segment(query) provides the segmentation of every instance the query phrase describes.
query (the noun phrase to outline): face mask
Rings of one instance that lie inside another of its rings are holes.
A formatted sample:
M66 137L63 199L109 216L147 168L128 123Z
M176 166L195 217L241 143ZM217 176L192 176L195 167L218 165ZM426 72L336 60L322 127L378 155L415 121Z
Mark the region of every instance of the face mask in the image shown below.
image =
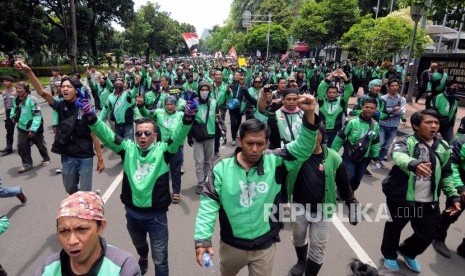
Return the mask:
M115 92L120 93L122 92L124 88L122 84L116 84L115 87Z
M209 95L209 91L201 91L200 94L201 99L205 101L208 97Z
M160 87L160 85L158 84L152 84L152 87L154 91L159 91Z

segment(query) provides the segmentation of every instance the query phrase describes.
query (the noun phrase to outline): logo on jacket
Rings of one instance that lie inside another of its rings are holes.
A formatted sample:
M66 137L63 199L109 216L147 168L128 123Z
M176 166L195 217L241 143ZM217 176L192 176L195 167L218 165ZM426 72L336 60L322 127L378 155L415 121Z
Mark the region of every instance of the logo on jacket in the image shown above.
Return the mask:
M155 169L155 164L151 163L141 164L139 160L137 160L137 168L135 172L134 173L134 178L137 182L141 182L145 177L145 176L151 172Z
M249 208L253 203L253 199L256 197L257 193L262 194L267 192L268 190L268 184L265 182L260 182L257 184L253 182L246 184L242 179L239 183L242 193L240 197L240 205L244 207Z

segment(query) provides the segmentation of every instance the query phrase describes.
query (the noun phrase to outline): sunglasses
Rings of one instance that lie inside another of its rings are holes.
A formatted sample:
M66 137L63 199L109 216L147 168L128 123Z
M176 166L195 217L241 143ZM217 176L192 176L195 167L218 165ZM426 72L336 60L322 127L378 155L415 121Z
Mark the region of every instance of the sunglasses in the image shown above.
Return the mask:
M254 81L254 83L261 83L261 81Z
M151 136L153 133L150 131L147 130L143 131L136 131L135 134L137 137L142 137L143 134L147 137Z

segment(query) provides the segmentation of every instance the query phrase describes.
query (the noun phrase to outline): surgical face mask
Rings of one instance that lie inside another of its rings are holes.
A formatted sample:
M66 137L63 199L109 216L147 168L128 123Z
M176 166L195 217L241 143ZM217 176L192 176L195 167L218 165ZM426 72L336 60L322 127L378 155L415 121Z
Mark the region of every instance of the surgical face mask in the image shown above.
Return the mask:
M205 101L208 97L209 95L209 91L200 91L200 95L201 99Z

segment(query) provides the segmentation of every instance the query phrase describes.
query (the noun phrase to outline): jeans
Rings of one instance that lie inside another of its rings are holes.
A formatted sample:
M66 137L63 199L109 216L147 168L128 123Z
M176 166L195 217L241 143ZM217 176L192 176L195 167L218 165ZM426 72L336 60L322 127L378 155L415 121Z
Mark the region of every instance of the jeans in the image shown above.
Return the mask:
M308 258L316 263L321 264L324 262L325 254L325 248L327 243L329 239L329 235L331 224L331 220L327 219L324 219L323 214L319 214L312 212L308 207L304 214L298 215L295 216L295 221L291 223L293 238L293 242L295 247L301 247L307 244L306 239L307 228L308 230L309 245L308 254ZM317 220L318 216L322 218L318 222Z
M115 128L115 134L116 134L121 137L121 138L126 139L134 140L134 126L132 122L131 123L123 124L115 124L114 130Z
M366 169L370 161L370 159L366 158L359 162L355 162L350 159L346 151L345 150L342 156L344 164L346 167L349 176L349 180L352 190L355 192L359 186L364 175Z
M62 155L62 174L63 184L67 193L72 194L78 191L91 191L92 189L93 158L93 157L84 158L80 158Z
M174 194L178 194L180 193L181 185L181 170L183 162L183 148L181 147L177 153L173 155L171 159L170 160L170 165L169 163L170 169L170 173L172 185L172 193Z
M21 158L23 167L27 169L31 169L33 165L33 162L31 154L31 148L32 144L36 145L43 160L44 161L50 161L50 160L44 139L43 133L36 133L32 139L28 137L28 132L18 128L18 153Z
M136 250L140 257L144 258L148 257L149 248L146 237L148 232L150 242L150 246L152 253L152 257L155 267L155 275L160 276L169 275L168 258L168 236L169 238L166 212L162 211L139 211L126 207L126 211L127 227L128 231Z
M6 109L5 112L6 117L4 121L5 121L6 137L6 147L10 149L12 148L13 142L15 125L9 116L10 114L11 109Z
M242 114L240 113L240 109L236 109L234 110L229 110L230 119L231 125L231 136L232 140L230 141L236 141L237 134L242 120Z
M388 259L397 259L397 251L400 251L404 255L412 259L424 252L432 242L439 228L440 212L438 204L430 203L416 203L415 206L404 206L388 201L387 204L392 221L387 221L385 225L381 247L381 251L384 257ZM401 232L409 221L413 230L413 234L409 237L400 245Z
M22 193L21 187L17 186L18 187L5 187L3 186L3 182L0 178L0 198L13 197L18 195Z
M193 143L194 153L194 157L196 174L198 183L203 183L206 178L210 174L212 167L212 163L211 161L213 156L214 146L214 139L210 139L200 142L199 142L194 139L194 145Z
M397 133L398 128L396 127L391 127L381 126L380 124L379 128L380 146L380 150L379 157L381 160L386 157L386 156L391 145Z

